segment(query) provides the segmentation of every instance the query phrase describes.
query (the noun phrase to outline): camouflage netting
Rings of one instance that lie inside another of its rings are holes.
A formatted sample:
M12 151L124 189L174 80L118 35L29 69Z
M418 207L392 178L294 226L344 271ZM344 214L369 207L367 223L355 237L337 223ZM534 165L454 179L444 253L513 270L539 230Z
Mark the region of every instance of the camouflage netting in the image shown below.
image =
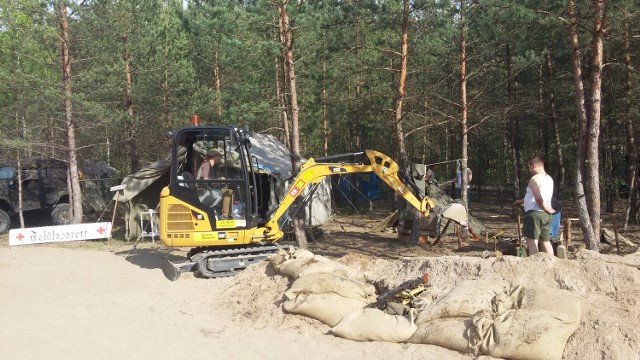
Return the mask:
M98 213L102 211L107 207L107 203L102 195L103 194L100 187L95 181L88 180L84 182L83 193L83 209L88 212Z
M435 184L431 184L426 187L425 191L427 195L434 203L434 210L432 213L437 215L442 213L453 203L463 204L460 199L453 199L445 193L446 192ZM424 233L429 236L436 237L435 227L439 224L440 226L440 231L443 231L448 219L441 219L441 221L433 221L436 219L428 219L421 216L420 223L420 228L421 234ZM468 213L468 225L474 234L481 235L487 231L486 227L478 220ZM410 211L411 207L402 201L399 210L399 219L406 223L412 220L412 211ZM447 233L452 233L455 229L451 224L447 229Z

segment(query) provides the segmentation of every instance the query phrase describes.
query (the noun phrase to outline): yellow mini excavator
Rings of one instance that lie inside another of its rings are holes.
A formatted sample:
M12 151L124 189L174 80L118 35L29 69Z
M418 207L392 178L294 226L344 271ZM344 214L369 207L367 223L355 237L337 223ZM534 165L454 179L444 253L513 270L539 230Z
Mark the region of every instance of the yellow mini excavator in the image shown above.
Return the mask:
M330 175L373 172L399 195L426 217L430 217L434 204L428 197L424 197L412 178L400 171L398 164L386 155L373 150L306 160L277 208L268 214L262 191L261 170L251 152L251 143L247 129L223 126L190 126L181 129L172 134L170 183L161 191L159 207L159 238L166 247L191 247L185 262L179 263L169 263L164 272L169 279L176 280L182 271L197 271L204 277L229 276L240 270L277 252L281 247L277 243L300 210L311 197L322 179ZM337 159L354 158L363 155L365 162L341 162ZM466 220L466 212L463 208L462 220Z

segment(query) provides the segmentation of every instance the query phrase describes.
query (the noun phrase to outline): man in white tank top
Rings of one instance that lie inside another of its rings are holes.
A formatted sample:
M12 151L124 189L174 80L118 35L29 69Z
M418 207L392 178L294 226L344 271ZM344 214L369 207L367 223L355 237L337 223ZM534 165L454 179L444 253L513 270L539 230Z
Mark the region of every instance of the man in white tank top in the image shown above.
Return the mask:
M528 165L529 170L532 176L528 183L524 199L515 200L514 205L518 206L523 204L525 211L525 216L522 234L526 239L529 255L532 255L539 252L539 242L542 251L552 255L554 254L552 246L550 242L550 222L551 214L556 212L551 206L551 200L553 193L553 179L546 173L542 159L536 156L529 160Z

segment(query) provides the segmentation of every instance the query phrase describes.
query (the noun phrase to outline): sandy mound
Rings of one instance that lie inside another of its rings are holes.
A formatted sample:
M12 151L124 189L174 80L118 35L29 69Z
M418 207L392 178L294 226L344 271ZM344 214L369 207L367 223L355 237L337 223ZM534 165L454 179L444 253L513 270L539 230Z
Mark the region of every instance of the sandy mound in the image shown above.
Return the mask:
M481 279L518 285L537 284L570 291L581 301L583 312L578 330L570 337L564 352L564 359L606 358L611 359L639 359L640 334L635 331L640 315L640 273L638 269L640 257L637 253L621 257L584 250L576 254L577 260L563 260L543 254L527 258L520 258L508 256L487 259L453 256L430 258L406 258L398 260L379 259L359 254L350 254L339 259L340 263L364 272L366 280L380 290L394 287L407 280L429 273L432 287L430 292L433 297L443 294L465 280ZM236 316L235 321L250 320L255 327L294 328L312 327L324 332L329 328L316 320L302 316L286 314L282 311L283 296L291 281L288 277L277 274L265 261L239 274L222 298L227 300L223 306L229 307Z

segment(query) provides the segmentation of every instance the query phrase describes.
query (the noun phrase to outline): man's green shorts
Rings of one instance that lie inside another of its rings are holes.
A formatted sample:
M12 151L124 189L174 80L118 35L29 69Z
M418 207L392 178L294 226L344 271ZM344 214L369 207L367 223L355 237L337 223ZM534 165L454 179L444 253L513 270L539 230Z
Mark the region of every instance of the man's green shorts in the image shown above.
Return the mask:
M523 236L528 239L531 239L545 241L550 241L550 223L551 215L545 211L529 210L531 211L526 212L524 221L523 230Z

